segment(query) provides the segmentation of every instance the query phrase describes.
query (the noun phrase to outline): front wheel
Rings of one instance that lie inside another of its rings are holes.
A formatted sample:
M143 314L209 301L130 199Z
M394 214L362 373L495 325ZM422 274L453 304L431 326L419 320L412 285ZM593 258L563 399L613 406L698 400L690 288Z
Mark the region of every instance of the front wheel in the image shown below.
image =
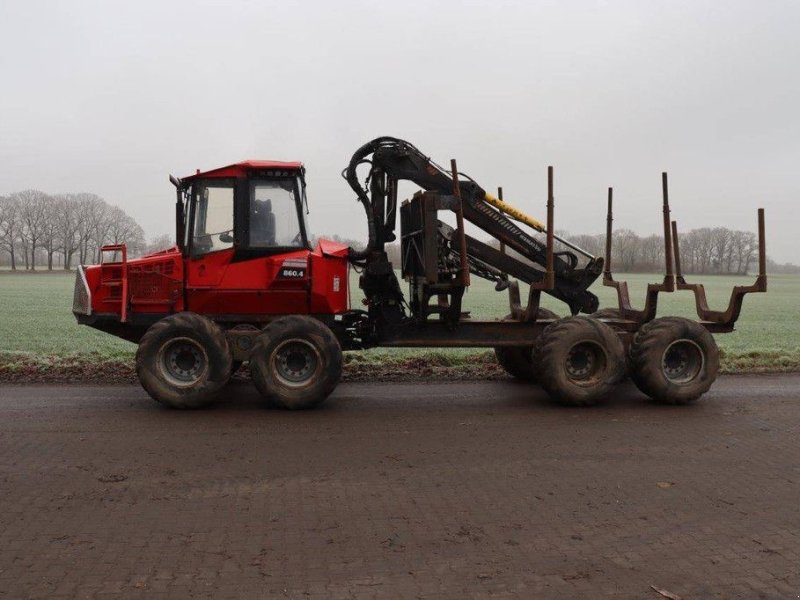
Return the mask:
M316 319L304 316L289 316L279 318L269 323L258 337L250 355L250 370L252 379L259 391L272 406L293 410L312 408L322 403L338 384L342 369L342 352L338 340L328 327Z
M214 322L196 313L182 312L163 318L151 326L141 339L136 356L137 375L143 387L153 399L170 407L182 409L203 407L214 401L217 393L228 380L231 369L232 358L225 334Z

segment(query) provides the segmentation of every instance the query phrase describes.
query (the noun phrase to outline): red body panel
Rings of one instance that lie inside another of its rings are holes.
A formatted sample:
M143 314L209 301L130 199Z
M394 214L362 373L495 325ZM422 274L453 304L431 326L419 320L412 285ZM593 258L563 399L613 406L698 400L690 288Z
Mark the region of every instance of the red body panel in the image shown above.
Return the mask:
M348 284L349 263L347 259L348 247L342 244L326 240L320 240L316 250L310 254L312 276L311 289L310 312L316 314L341 313L349 310Z
M131 318L144 314L165 314L186 310L235 321L238 315L246 322L248 316L259 317L287 314L337 314L348 310L348 273L347 246L324 240L312 251L305 249L269 256L237 260L233 249L212 253L196 259L185 259L177 247L127 262L128 296L128 313ZM123 265L116 262L88 267L85 272L92 299L92 312L96 314L121 314ZM184 306L184 270L186 303Z
M188 261L187 282L188 309L202 314L233 315L309 314L309 293L311 274L308 265L309 250L304 250L232 263L234 250L223 250L198 259ZM281 268L288 260L290 265L303 263L303 269L297 268L293 271L303 275L298 277L280 277Z
M183 301L183 261L180 251L176 246L169 249L136 259L127 261L128 299L129 313L169 313L184 310ZM87 267L85 273L92 300L92 312L96 314L121 314L122 302L122 280L124 268L121 262L107 262L102 264Z

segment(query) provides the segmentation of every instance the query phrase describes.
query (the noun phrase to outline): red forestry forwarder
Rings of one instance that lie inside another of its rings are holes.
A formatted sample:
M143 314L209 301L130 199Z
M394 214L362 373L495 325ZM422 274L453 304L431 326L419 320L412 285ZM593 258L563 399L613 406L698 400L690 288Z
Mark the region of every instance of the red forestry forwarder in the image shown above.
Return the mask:
M175 247L128 261L125 245L103 246L101 264L77 269L73 310L79 322L137 343L136 368L142 386L157 401L177 409L208 406L242 363L247 361L254 384L270 404L292 410L319 405L336 387L342 370L342 351L377 347L494 347L498 361L513 377L539 383L554 399L569 405L594 405L628 372L639 389L657 401L674 404L690 403L705 393L718 375L719 353L712 334L732 331L746 293L766 291L763 209L759 209L759 274L753 286L735 286L726 311L709 310L702 285L686 283L681 273L676 222L670 223L667 178L663 173L663 213L665 268L663 283L649 285L643 310L631 307L625 282L616 282L611 274L612 192L609 188L605 261L553 234L553 171L548 169L547 224L539 222L486 191L451 164L450 171L439 166L406 141L384 136L363 145L342 173L366 211L369 235L367 247L360 251L325 239L310 247L305 216L308 211L303 165L298 162L248 161L170 181L177 187ZM497 291L508 290L510 313L502 319L478 322L462 311L462 300L472 274L495 282ZM655 318L659 292L693 291L700 320L671 317ZM401 273L410 286L406 300L384 246L396 240L398 212L400 217ZM618 307L598 310L598 298L587 290L602 273L604 285L617 289ZM359 271L366 311L349 308L348 273L351 265ZM538 305L542 291L562 301L572 315L562 318ZM500 249L465 234L464 221L471 222L500 243ZM422 189L398 205L398 181L411 181ZM438 219L438 212L454 212L456 228ZM525 304L521 303L519 281L528 286ZM542 242L530 229L546 235ZM564 249L553 251L556 239Z

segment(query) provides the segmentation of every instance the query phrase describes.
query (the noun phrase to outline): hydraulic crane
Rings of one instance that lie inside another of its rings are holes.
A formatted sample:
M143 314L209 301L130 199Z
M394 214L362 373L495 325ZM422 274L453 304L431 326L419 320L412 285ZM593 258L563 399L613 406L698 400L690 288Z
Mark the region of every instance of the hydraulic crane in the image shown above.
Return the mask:
M445 249L450 262L478 276L495 281L500 289L505 288L509 276L528 284L543 281L546 274L529 263L546 266L546 244L516 225L514 221L522 223L541 233L547 232L544 224L490 194L470 179L460 181L458 171L448 173L408 142L390 137L380 137L366 144L355 152L343 175L364 206L367 216L369 235L367 247L363 252L351 252L352 259L365 261L364 289L367 293L383 287L382 283L373 284L372 279L379 281L388 273L383 253L385 244L394 241L398 210L397 185L402 180L411 181L427 192L438 194L439 206L454 209L460 226L455 230L440 221L436 222L439 246ZM572 314L594 312L598 306L597 297L587 290L603 271L603 261L566 240L553 235L570 250L553 254L554 285L547 293L565 302ZM432 293L440 294L443 282L428 281L412 289L412 308L417 315L426 316L428 299ZM524 259L515 258L464 233L463 220L471 222L505 246L516 251ZM448 318L455 319L460 311L460 299L468 280L463 274L452 282L448 292L453 301ZM417 283L419 274L412 270L421 266L412 260L404 267L403 274L412 277L412 284ZM371 166L365 187L358 179L357 169L363 163ZM408 239L403 251L415 244L408 231ZM405 209L410 220L417 207ZM578 267L581 258L586 265ZM416 243L416 249L425 244ZM435 240L424 239L429 244Z

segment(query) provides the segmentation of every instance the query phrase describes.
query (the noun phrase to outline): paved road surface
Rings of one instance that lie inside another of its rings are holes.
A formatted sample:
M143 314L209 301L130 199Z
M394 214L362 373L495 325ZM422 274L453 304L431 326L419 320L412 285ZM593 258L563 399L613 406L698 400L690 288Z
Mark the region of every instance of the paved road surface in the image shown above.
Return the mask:
M698 406L677 408L651 404L628 385L600 409L567 409L549 403L541 391L511 382L342 385L322 409L302 414L263 410L249 385L227 387L228 401L209 411L179 412L158 408L138 387L0 387L0 598L108 597L471 598L661 598L650 585L687 598L800 598L800 376L724 377Z

